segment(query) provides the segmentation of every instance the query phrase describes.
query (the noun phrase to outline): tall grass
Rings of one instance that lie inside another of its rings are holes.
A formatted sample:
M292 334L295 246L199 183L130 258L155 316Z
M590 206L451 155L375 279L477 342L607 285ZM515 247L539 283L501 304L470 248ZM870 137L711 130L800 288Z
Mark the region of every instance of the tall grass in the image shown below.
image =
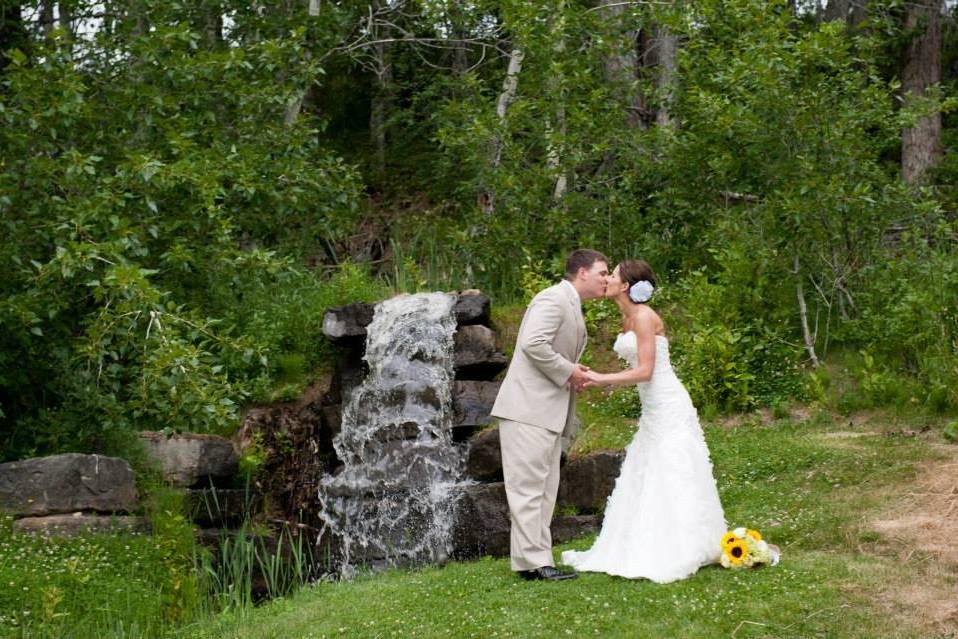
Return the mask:
M317 573L317 561L311 545L305 542L304 534L295 534L288 528L284 528L273 543L268 536L256 534L248 523L236 531L223 531L214 552L197 553L197 566L204 579L208 594L208 611L216 613L246 608L263 599L272 599L288 595L304 585Z

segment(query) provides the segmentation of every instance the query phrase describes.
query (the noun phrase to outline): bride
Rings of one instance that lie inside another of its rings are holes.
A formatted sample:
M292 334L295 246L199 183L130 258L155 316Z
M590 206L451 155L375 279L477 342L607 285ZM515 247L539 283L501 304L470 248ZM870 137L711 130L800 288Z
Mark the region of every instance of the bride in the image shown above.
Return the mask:
M608 500L601 530L592 548L583 552L563 551L562 562L581 571L602 572L629 578L644 578L661 583L687 578L704 565L717 562L721 553L721 539L727 528L713 475L709 454L693 403L669 363L669 347L661 317L646 304L655 289L655 275L647 263L640 260L627 260L620 263L609 277L606 296L614 299L622 314L623 328L614 345L615 352L629 364L629 369L616 373L589 373L590 385L616 385L637 384L642 406L637 432L629 445L613 491Z

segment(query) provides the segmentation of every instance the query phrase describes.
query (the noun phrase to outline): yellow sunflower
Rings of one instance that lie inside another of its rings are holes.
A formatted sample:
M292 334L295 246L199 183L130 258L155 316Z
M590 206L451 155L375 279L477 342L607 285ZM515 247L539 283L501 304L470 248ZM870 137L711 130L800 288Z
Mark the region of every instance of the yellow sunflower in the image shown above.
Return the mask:
M726 549L729 544L739 539L732 531L726 533L723 537L721 541L721 545L723 549Z
M724 551L728 558L732 566L739 566L743 564L748 556L749 552L746 544L743 540L737 539L727 545L726 544Z
M751 529L747 529L746 534L750 537L756 542L761 541L762 537L758 531Z

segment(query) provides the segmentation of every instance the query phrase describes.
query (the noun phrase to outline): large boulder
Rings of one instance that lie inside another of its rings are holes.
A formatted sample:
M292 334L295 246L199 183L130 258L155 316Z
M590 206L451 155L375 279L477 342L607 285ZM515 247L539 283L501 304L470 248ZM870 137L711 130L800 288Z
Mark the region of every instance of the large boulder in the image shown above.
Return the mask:
M492 330L485 326L479 325L459 326L454 337L454 365L457 379L491 380L508 365L508 358L502 353L496 350L495 336Z
M341 431L342 425L342 405L338 404L323 406L321 410L321 449L328 452L333 450L332 442Z
M126 460L111 457L71 453L0 464L0 509L17 516L41 516L79 511L116 512L130 512L138 508L134 474Z
M491 303L489 297L476 290L467 290L459 293L458 297L453 310L458 325L462 326L476 324L488 325L490 320L490 311Z
M452 388L453 406L453 437L456 442L465 442L475 433L491 423L493 419L490 414L500 387L500 382L491 382L466 380L464 381L455 381Z
M562 469L557 503L564 506L572 506L581 513L603 512L607 498L611 493L625 455L624 451L600 451L569 461Z
M327 310L324 316L323 332L331 341L338 344L354 342L365 337L367 327L374 317L375 304L360 302ZM489 297L476 290L467 290L459 293L453 309L457 324L461 326L470 325L488 325L490 320L490 309L491 303Z
M602 515L596 514L589 515L560 515L553 518L550 528L552 537L553 544L558 544L565 543L588 534L594 534L598 532L601 526L602 519Z
M484 555L497 556L508 556L510 552L510 519L507 499L503 482L472 484L463 486L458 500L456 521L453 531L453 557L457 559L468 559ZM601 526L602 515L557 515L551 523L551 531L554 544L564 543L579 537L597 532Z
M500 387L500 382L494 382L465 380L454 382L452 390L454 409L454 427L480 427L488 425L492 419L490 414Z
M85 534L111 534L120 532L133 533L148 533L151 529L149 522L145 517L96 515L78 512L68 515L64 514L22 518L15 521L12 527L15 533L39 534L49 537L73 537Z
M337 348L334 357L334 374L328 391L323 403L327 405L343 404L348 401L354 389L361 385L367 374L367 365L363 359L365 343L361 342Z
M202 487L231 480L238 470L238 457L232 443L223 437L204 434L186 433L169 436L159 432L145 431L140 433L149 454L160 466L165 479L175 487Z
M327 310L324 316L323 327L323 332L333 343L340 344L360 341L366 337L366 328L373 319L374 305L360 302Z
M499 428L492 428L480 432L470 440L465 466L465 476L481 481L502 481L502 465L499 434Z
M457 508L456 522L453 529L453 557L457 559L467 559L485 555L500 556L508 556L510 551L510 520L504 485L500 483L476 484L462 486Z

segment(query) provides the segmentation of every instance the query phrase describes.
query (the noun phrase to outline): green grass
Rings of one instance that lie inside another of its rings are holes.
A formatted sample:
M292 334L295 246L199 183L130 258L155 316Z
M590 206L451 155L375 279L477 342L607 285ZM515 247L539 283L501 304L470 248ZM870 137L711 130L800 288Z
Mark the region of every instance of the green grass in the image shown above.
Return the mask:
M853 443L828 437L833 421L821 419L804 424L782 421L770 426L752 423L733 428L710 427L707 434L729 524L753 526L784 550L780 566L737 572L709 566L687 580L665 585L588 573L569 583L527 583L513 577L506 559L486 559L414 571L393 571L345 582L315 584L292 598L186 627L177 636L213 639L339 637L543 637L566 636L636 637L923 637L922 630L879 610L873 596L888 584L908 577L906 569L896 559L859 552L858 544L870 535L860 524L889 488L912 477L916 461L935 455L924 440L878 433L855 438ZM592 539L583 539L556 549L588 547ZM669 539L662 539L662 552L668 552Z
M141 534L101 535L49 542L33 536L11 536L7 528L0 543L0 637L26 637L77 638L115 636L158 636L186 610L178 589L188 587L183 583L175 584L177 566L169 545L164 540ZM179 578L189 579L186 565L181 563Z
M87 535L75 538L45 538L34 535L13 535L11 517L0 514L0 637L71 639L118 637L160 637L171 627L201 613L200 578L194 569L195 547L191 526L182 514L182 493L152 483L148 478L141 487L151 491L144 506L152 524L152 534L129 533Z

